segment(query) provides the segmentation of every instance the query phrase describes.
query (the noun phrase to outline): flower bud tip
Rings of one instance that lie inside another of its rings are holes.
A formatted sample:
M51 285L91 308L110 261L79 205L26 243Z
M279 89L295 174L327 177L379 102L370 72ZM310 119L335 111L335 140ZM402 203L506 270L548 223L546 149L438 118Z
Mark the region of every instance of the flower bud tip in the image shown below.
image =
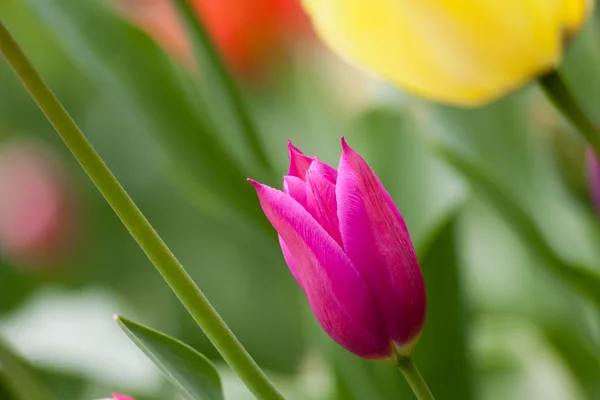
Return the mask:
M247 178L247 182L251 183L256 189L259 189L262 185L258 182L250 178Z

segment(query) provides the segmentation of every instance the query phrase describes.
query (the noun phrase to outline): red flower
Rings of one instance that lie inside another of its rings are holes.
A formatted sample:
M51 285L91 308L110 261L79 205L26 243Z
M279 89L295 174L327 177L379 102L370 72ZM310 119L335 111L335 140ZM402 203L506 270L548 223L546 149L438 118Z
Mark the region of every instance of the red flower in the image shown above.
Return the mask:
M309 30L309 24L298 0L192 0L192 4L214 41L216 46L227 63L234 71L245 74L252 72L283 52L290 39L296 38ZM183 28L169 0L117 0L129 17L168 51L187 62L191 60L190 47Z

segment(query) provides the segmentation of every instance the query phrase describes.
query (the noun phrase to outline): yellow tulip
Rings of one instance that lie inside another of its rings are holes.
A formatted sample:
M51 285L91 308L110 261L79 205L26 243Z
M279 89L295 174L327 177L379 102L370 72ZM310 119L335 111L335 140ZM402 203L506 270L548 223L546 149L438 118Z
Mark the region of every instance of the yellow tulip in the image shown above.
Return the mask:
M416 94L441 102L460 105L477 105L491 101L523 85L531 79L553 69L559 64L566 39L578 31L592 7L593 0L303 0L304 5L320 35L330 47L351 61L376 73L398 86Z

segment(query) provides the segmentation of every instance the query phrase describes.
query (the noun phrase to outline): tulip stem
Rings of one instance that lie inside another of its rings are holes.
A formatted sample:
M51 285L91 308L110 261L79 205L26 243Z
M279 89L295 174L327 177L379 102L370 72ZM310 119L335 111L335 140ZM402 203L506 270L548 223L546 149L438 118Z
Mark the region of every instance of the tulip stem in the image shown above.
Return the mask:
M587 116L558 71L554 71L544 76L539 79L541 86L548 98L554 105L571 123L584 137L594 150L596 154L600 156L600 134L592 121Z
M283 398L243 347L204 295L123 188L54 94L41 77L0 19L0 51L5 57L25 87L91 179L145 253L189 312L230 366L240 377L258 399L282 400Z
M418 400L434 400L434 396L429 389L412 358L400 357L397 363L398 367L411 387L415 395Z

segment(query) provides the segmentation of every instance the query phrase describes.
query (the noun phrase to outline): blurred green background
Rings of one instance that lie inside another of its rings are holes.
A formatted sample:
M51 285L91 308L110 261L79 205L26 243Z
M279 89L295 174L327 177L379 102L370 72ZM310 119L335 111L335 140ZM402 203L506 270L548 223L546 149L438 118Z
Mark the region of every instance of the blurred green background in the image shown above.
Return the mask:
M402 93L343 62L324 48L293 1L248 0L256 14L244 19L236 1L213 2L203 16L238 86L256 129L256 138L232 116L211 71L201 70L180 24L164 0L1 0L0 15L86 135L249 352L290 399L384 400L414 398L403 378L392 366L366 362L339 348L320 329L283 260L274 230L267 224L246 176L279 187L287 166L287 138L304 151L336 166L340 151L339 138L343 135L370 163L398 205L408 225L425 277L429 303L426 328L414 356L437 399L600 399L600 226L587 193L584 143L554 111L534 85L482 109L461 109L437 105ZM80 400L107 397L113 390L129 394L140 400L179 398L158 371L115 325L111 314L118 313L179 338L215 360L223 376L227 399L253 398L223 362L61 142L4 60L0 62L0 336L50 387L57 399ZM562 71L589 113L600 123L600 45L594 19L568 50ZM11 393L6 363L0 364L0 399L19 399Z

